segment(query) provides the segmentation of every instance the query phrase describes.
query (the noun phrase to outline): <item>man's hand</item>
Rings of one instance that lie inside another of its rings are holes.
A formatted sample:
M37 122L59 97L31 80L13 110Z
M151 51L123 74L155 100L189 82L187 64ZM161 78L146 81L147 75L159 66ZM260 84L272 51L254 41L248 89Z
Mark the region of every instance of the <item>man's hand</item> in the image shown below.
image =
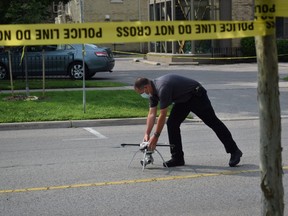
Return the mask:
M149 144L149 142L142 141L144 142L140 143L140 148L138 149L142 150L147 149Z
M150 135L149 134L145 134L143 140L143 142L148 142L150 138Z
M149 140L148 150L153 151L157 148L156 147L158 141L158 137L154 136L152 136Z

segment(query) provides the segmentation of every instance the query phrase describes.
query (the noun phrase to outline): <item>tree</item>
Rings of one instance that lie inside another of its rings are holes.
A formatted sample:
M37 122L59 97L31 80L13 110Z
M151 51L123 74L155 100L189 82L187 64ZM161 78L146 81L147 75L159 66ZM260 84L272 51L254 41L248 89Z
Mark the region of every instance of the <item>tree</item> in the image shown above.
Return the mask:
M262 201L262 216L284 216L284 192L282 178L283 172L281 151L282 153L281 140L281 115L279 97L279 88L278 83L279 79L278 74L278 64L276 40L276 36L274 26L275 20L271 15L270 19L266 20L266 25L270 27L269 33L273 33L268 35L255 37L256 50L258 66L258 100L259 108L260 130L260 165L261 179ZM268 17L262 14L256 17L263 17L267 18Z
M6 13L6 11L7 11L9 7L10 1L0 1L0 24L5 24L9 23L7 22L5 17Z
M45 11L45 5L40 1L35 0L25 1L17 0L19 1L11 1L5 17L12 23L19 24L21 23L26 24L43 22L45 16L47 11Z
M281 122L279 96L278 75L278 65L275 35L276 34L262 37L256 37L256 44L258 67L258 96L260 125L260 164L261 178L262 200L262 215L269 216L280 216L284 215L284 192L282 178L283 173L281 151L282 153L281 140Z
M52 9L53 2L56 4L60 2L66 3L70 1L68 0L40 0L42 1L36 0L5 0L5 4L3 0L0 3L0 24L20 24L43 23L47 22L47 21L53 12L53 7Z

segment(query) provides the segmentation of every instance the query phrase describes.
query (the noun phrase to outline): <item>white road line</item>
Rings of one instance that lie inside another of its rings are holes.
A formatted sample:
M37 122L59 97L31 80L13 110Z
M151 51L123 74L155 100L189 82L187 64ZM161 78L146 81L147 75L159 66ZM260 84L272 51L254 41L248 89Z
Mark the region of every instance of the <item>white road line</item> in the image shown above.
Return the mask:
M82 128L85 130L91 133L97 137L90 138L92 137L88 138L90 137L82 138L78 138L66 139L61 140L63 141L80 141L91 140L106 139L108 138L95 130L91 128Z
M95 130L91 128L82 128L85 130L91 133L97 137L101 139L105 139L108 138Z
M104 139L102 138L76 138L74 139L64 139L61 141L80 141L93 140Z

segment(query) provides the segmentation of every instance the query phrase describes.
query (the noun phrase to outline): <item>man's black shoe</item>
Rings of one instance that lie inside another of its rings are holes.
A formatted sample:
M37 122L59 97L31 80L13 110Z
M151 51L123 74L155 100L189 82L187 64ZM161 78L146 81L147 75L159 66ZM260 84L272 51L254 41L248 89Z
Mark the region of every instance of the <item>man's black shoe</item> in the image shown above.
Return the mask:
M173 158L171 159L168 161L167 161L164 163L163 164L164 167L171 167L180 166L184 166L185 164L185 162L183 158L181 159L177 159Z
M243 153L238 149L233 153L231 153L231 157L229 162L229 166L231 167L235 167L240 161L241 156L242 158Z

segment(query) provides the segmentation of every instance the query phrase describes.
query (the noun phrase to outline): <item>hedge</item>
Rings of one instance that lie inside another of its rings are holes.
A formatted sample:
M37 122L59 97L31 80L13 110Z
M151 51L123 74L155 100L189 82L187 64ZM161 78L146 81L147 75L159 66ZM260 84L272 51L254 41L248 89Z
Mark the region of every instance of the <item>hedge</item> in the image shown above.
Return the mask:
M256 56L256 52L255 43L254 37L247 37L249 38L245 38L241 39L241 48L242 56L247 57L249 57ZM286 39L277 39L276 42L278 54L278 60L282 62L288 62L288 40Z

